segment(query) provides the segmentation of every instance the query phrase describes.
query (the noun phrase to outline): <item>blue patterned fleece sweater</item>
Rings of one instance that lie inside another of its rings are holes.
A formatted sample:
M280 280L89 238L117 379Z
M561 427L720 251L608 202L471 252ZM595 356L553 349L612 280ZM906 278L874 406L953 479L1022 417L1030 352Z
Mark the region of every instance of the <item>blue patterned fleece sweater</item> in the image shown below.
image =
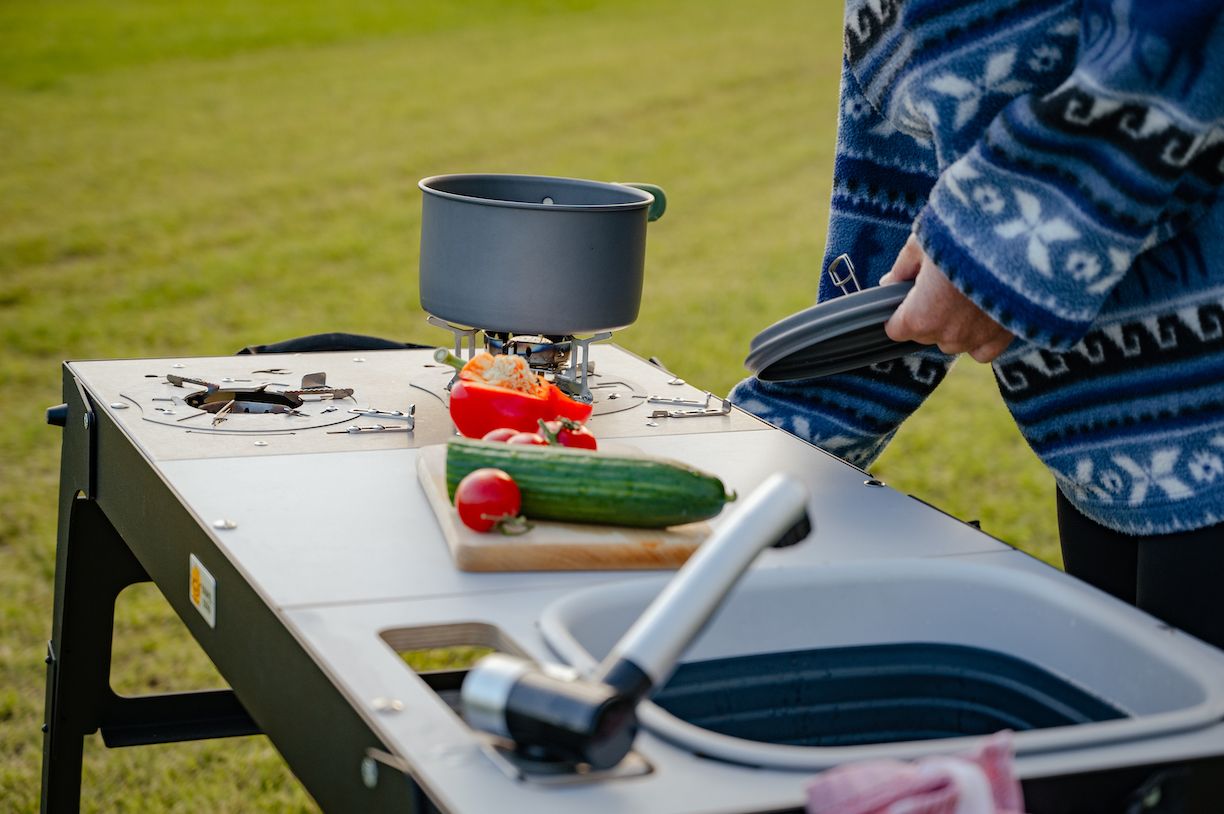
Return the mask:
M867 285L877 284L911 231L958 289L1019 337L992 365L1001 393L1028 442L1053 473L1061 490L1084 514L1113 529L1140 536L1201 527L1224 520L1224 123L1224 0L972 0L851 0L847 3L840 118L826 264L839 253L850 253ZM932 347L898 361L821 379L771 384L748 378L730 396L737 405L858 465L867 466L944 376L953 360ZM825 278L818 293L821 301L841 294Z

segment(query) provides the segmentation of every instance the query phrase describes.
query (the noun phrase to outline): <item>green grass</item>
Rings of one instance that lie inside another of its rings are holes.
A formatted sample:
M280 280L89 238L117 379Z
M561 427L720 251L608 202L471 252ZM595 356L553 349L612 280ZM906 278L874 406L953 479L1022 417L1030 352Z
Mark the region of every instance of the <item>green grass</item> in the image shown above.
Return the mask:
M229 353L245 345L332 329L432 342L440 338L419 309L416 284L420 176L453 171L510 171L658 182L669 191L670 211L650 231L646 294L639 322L617 336L621 343L720 393L737 381L748 339L764 325L812 301L827 212L839 61L840 3L787 0L753 4L724 0L564 0L181 2L10 2L0 4L0 388L0 786L0 810L36 811L40 765L44 642L49 636L59 435L43 423L43 408L59 401L61 359ZM1046 559L1056 559L1050 480L1009 424L987 370L966 360L902 432L874 470L881 478ZM85 811L295 811L313 807L265 739L255 738L110 751L92 740L86 752ZM139 585L121 597L113 683L129 692L186 689L222 683L153 588Z
M416 672L425 672L437 670L459 670L469 668L484 656L494 652L493 647L465 645L446 648L429 648L398 653L406 665ZM0 697L0 711L4 700Z

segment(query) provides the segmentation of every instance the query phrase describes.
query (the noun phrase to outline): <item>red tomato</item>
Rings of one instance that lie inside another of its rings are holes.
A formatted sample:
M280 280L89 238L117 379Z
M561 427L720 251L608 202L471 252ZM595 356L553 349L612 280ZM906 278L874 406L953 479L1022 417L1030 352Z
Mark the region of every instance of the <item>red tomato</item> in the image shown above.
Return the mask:
M490 431L483 436L481 440L500 442L506 442L512 437L521 431L513 428L499 428Z
M519 432L507 439L506 443L511 444L537 445L548 446L548 442L541 434L526 432Z
M503 470L492 468L481 468L468 473L458 484L455 495L455 505L461 520L468 527L481 532L487 532L500 524L517 518L521 505L521 492L515 481Z
M577 422L567 419L561 419L556 421L544 422L542 433L553 442L562 446L576 448L597 450L597 439L589 430Z

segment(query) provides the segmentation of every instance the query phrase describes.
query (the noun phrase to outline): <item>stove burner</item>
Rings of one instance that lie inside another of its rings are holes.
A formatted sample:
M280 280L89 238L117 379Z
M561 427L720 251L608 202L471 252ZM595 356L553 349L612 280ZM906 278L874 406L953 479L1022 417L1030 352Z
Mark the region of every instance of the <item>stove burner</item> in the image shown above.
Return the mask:
M297 414L308 397L312 400L349 398L354 392L349 388L330 388L326 386L326 373L315 373L303 378L301 390L268 391L269 383L247 388L226 387L206 380L168 374L165 380L179 388L189 384L201 386L206 390L195 392L183 398L183 402L192 407L216 415L284 413Z
M594 414L627 410L646 395L641 387L631 382L607 380L598 381L594 361L590 359L590 345L610 339L613 333L607 330L585 338L560 335L516 334L454 325L438 317L430 315L426 318L429 324L448 330L453 336L454 355L469 359L475 355L477 334L483 334L486 350L491 353L515 354L526 358L530 367L548 378L574 400L594 404Z
M375 411L370 407L343 413L333 402L352 398L354 389L327 386L325 372L304 376L300 388L290 390L287 384L224 378L220 382L168 373L160 383L142 381L120 393L124 398L141 408L144 420L193 432L264 434L294 433L353 421L357 414L370 415L376 412L382 417L393 417L393 411ZM174 392L184 387L189 391L182 396ZM152 402L168 402L169 406L153 405ZM243 416L240 420L229 421L233 416Z
M556 372L564 368L570 358L573 347L573 337L549 335L512 335L506 332L485 332L485 347L489 353L515 355L525 358L532 369L544 372Z
M302 398L290 392L281 392L267 391L264 385L253 389L222 389L198 391L189 395L184 398L185 403L192 407L214 414L225 412L229 414L252 414L293 412L303 404Z

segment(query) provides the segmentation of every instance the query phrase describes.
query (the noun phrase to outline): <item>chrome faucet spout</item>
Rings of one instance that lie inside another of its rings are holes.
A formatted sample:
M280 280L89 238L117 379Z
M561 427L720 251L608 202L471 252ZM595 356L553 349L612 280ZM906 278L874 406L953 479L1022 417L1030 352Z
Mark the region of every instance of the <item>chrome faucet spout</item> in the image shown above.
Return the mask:
M628 753L637 731L636 704L671 675L681 654L711 620L734 585L765 547L791 545L809 536L812 529L806 510L808 491L798 480L786 475L773 475L749 496L683 566L612 649L593 675L585 679L562 676L544 666L498 652L479 661L467 675L461 690L466 720L474 727L510 739L523 754L599 768L613 767Z
M616 644L597 669L593 678L616 686L634 672L623 663L635 666L648 681L645 687L628 685L617 688L643 696L651 687L663 685L670 676L681 654L715 615L722 602L750 565L767 548L791 545L807 537L812 529L806 510L808 491L796 478L776 473L756 489L733 515L729 516L679 571Z

